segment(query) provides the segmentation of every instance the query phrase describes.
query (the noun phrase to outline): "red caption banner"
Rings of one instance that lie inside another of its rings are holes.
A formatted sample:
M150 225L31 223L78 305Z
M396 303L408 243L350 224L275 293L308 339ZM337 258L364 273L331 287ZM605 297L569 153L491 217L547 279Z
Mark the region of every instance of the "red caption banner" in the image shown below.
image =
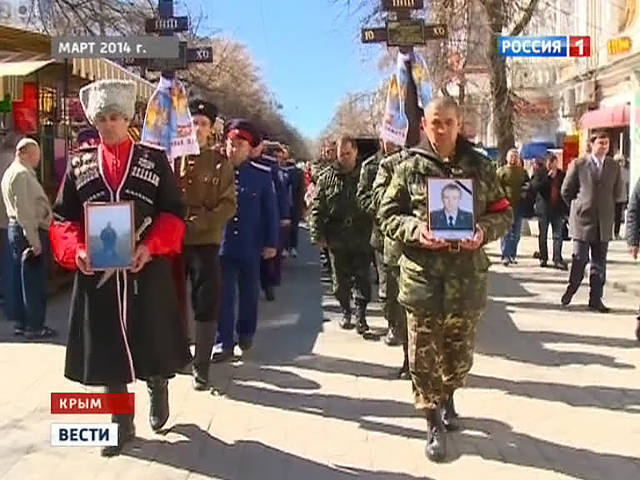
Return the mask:
M135 406L135 393L51 393L51 414L134 414Z

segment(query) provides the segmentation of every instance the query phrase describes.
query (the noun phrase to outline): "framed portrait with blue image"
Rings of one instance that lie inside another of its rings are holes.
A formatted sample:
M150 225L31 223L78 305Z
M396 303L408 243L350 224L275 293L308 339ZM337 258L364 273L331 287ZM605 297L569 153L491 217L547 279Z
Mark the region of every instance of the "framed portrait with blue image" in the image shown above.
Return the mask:
M128 269L132 267L135 243L134 234L134 217L133 202L99 203L95 202L85 204L85 234L89 264L92 271L100 271L116 269Z

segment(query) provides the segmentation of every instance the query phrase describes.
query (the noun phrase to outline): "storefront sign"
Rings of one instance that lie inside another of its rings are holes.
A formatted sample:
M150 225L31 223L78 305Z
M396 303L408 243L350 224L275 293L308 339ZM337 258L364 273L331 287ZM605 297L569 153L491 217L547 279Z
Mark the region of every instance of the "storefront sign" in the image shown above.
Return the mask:
M632 41L630 37L619 37L608 41L608 51L609 55L616 55L626 53L632 50Z

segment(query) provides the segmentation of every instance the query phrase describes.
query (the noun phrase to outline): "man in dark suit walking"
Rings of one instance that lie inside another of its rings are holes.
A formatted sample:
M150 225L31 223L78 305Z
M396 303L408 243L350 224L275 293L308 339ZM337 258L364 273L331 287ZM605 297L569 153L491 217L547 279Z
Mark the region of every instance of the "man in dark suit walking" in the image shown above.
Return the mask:
M459 208L462 193L462 189L456 183L449 183L443 187L441 194L442 201L444 208L430 213L430 226L431 230L474 230L474 225L472 213Z
M581 284L586 264L590 262L590 292L589 309L604 313L611 311L602 302L603 290L606 278L606 263L608 248L608 243L611 239L615 213L615 203L624 196L623 183L618 165L608 154L610 143L608 133L604 131L595 131L590 138L590 153L574 161L570 166L560 192L565 202L570 205L570 235L573 240L573 257L568 286L561 300L562 305L568 305Z

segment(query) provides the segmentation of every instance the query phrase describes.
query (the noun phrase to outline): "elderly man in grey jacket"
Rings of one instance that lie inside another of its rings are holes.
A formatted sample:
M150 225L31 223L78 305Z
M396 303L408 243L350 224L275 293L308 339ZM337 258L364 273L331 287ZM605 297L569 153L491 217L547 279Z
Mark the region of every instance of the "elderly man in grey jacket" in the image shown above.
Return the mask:
M574 161L571 165L562 186L561 194L565 202L570 205L570 234L573 240L573 259L567 288L561 300L562 305L568 305L582 282L586 265L590 262L590 290L589 309L606 314L611 310L605 306L602 300L603 291L606 278L606 267L608 244L611 239L615 213L615 203L624 196L623 183L618 164L608 154L610 143L608 133L603 131L595 131L589 139L590 153Z

